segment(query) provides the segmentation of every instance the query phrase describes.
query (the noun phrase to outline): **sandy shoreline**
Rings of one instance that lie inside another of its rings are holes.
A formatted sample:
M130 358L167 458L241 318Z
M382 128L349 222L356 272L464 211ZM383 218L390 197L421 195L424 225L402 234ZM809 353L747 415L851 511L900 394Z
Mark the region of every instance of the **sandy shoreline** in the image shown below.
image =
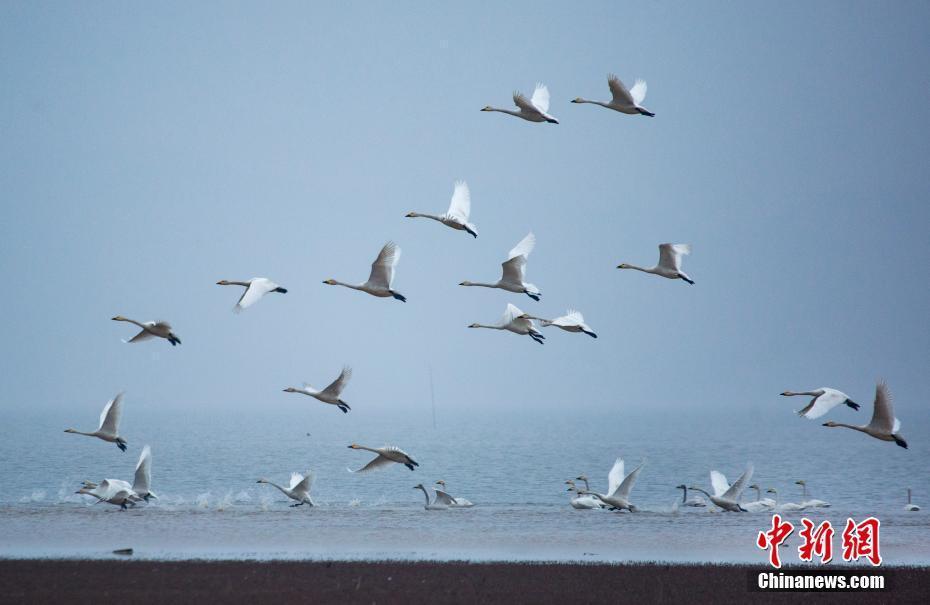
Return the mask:
M762 566L733 565L729 566L657 564L584 564L417 562L176 561L8 559L0 561L0 602L155 603L195 602L240 603L270 602L281 603L496 603L561 603L588 602L685 603L703 602L728 603L773 603L799 600L801 594L749 592L747 577L749 570L762 571ZM889 591L866 593L819 593L807 596L818 602L923 603L930 588L930 567L887 568L892 583Z

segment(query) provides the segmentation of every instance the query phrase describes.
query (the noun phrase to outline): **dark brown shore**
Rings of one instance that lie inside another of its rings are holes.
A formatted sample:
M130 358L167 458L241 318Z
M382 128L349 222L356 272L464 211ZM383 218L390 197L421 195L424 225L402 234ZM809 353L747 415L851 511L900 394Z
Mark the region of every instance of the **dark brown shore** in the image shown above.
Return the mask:
M864 593L775 593L749 592L746 572L764 570L761 566L634 564L615 565L430 562L167 561L118 560L0 560L0 602L5 603L181 603L337 603L342 604L369 603L536 603L747 603L822 602L863 603L926 603L930 588L930 568L888 568L891 584L889 591Z

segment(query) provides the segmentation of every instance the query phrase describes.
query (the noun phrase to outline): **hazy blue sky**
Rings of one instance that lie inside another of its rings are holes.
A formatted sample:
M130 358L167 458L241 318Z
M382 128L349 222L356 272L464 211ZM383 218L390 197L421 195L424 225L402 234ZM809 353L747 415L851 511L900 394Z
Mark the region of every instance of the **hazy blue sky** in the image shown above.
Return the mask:
M930 5L922 2L663 3L490 3L453 6L443 3L71 3L7 2L0 5L0 240L4 315L2 406L59 407L65 423L91 426L104 400L124 388L133 405L241 409L308 404L280 391L305 380L322 387L348 362L356 373L344 396L358 415L395 409L428 411L427 364L432 364L440 410L519 413L562 407L593 413L713 407L746 417L759 409L800 407L777 393L832 385L869 404L877 376L888 378L903 422L925 413L929 368L930 151ZM578 307L601 338L550 331L545 347L509 333L465 329L470 322L496 322L508 301L544 317ZM539 239L526 276L542 290L543 300L457 285L463 279L494 281L508 250L531 229ZM324 278L363 282L381 245L390 238L404 249L395 284L408 304L321 284ZM652 120L569 103L576 96L607 100L607 73L648 80ZM557 126L478 112L486 104L507 107L514 88L530 93L536 80L549 85ZM456 178L468 180L479 239L403 214L445 210ZM614 268L621 261L651 266L664 241L693 244L684 266L696 286ZM289 288L237 316L230 311L240 292L215 281L266 276ZM184 344L174 349L162 340L125 346L135 327L110 321L115 315L171 321Z

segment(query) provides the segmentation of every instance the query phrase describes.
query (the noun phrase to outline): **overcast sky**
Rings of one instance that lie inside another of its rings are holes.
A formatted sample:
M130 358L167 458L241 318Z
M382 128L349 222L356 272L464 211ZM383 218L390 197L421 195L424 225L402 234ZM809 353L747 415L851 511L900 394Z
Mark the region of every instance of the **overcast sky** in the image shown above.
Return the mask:
M7 2L0 5L0 163L3 296L2 406L97 408L120 389L148 406L252 409L288 401L280 389L307 381L322 388L348 363L356 372L345 394L355 413L428 409L430 364L441 409L529 411L569 406L578 410L714 408L746 414L754 407L799 407L776 394L832 385L869 404L877 377L888 379L902 420L925 413L929 368L930 138L928 3L720 3L492 3L451 6L446 3L73 3ZM600 339L548 330L545 347L510 333L465 329L471 322L496 322L509 302L544 318L578 307ZM532 229L538 238L526 275L542 292L542 302L500 291L457 286L461 280L494 281L509 249ZM327 278L360 283L387 239L404 249L394 282L407 304L320 283ZM651 119L568 102L576 96L609 100L606 74L647 81ZM530 93L537 80L548 85L558 126L479 112L484 105L509 107L513 89ZM456 179L469 182L478 239L405 213L445 211ZM652 266L660 242L691 243L684 267L696 285L614 268L621 262ZM241 291L214 283L266 275L288 289L235 316L231 310ZM109 320L115 315L171 321L184 344L174 349L162 340L126 345L135 327Z

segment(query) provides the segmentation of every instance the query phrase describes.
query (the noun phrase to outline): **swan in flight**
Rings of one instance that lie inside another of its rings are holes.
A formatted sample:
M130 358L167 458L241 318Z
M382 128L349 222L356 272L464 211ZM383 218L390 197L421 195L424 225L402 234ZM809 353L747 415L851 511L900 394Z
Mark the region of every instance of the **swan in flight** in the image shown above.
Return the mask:
M670 279L681 279L693 286L695 282L681 270L681 256L690 254L691 250L690 245L686 244L677 244L665 243L659 245L660 257L659 262L656 266L649 268L645 268L634 265L622 263L616 267L619 269L632 269L661 276Z
M580 311L572 309L568 309L566 315L558 317L552 320L545 319L526 314L521 315L519 319L527 319L538 320L542 327L555 326L569 332L578 333L584 333L596 339L598 335L584 322L584 318Z
M807 497L806 480L797 480L794 484L802 486L802 498L803 496L802 505L806 508L826 508L832 505L828 502L817 499L808 499Z
M256 277L246 281L240 281L220 280L215 284L225 286L232 285L245 287L245 290L233 309L237 313L254 304L266 294L271 292L280 293L287 293L286 289L266 278L260 277Z
M507 307L504 314L498 324L494 325L488 325L477 323L470 324L468 328L484 328L500 330L507 330L519 335L528 335L535 341L543 345L545 336L538 332L532 320L520 317L524 314L520 309L513 305L508 303Z
M434 490L435 494L435 498L431 502L428 490L422 484L418 484L412 489L418 489L422 490L426 499L425 510L447 510L449 507L450 497L446 493L439 490Z
M128 482L120 480L110 479L105 479L99 484L85 481L80 489L74 493L93 496L97 499L97 503L104 502L120 506L123 511L130 505L135 506L136 502L143 500L139 496L135 494Z
M469 188L465 181L457 181L454 185L454 191L448 211L442 215L435 215L411 211L405 216L409 218L421 217L432 219L456 230L463 230L477 239L477 229L475 225L469 222L470 209L471 205Z
M769 488L766 492L775 495L775 503L773 507L774 510L780 512L799 512L804 510L808 507L802 504L792 503L777 504L777 490L774 488Z
M524 294L539 302L541 294L538 288L533 284L525 282L525 268L528 257L535 247L536 239L534 234L530 232L509 252L507 260L502 263L502 278L494 283L488 283L465 281L460 282L459 286L473 286L502 289L513 293Z
M127 448L126 442L119 434L119 427L122 411L122 403L123 393L118 393L116 397L108 402L103 409L100 416L100 423L98 429L93 432L84 432L71 428L66 429L64 432L77 434L95 437L108 442L115 443L120 450L125 452Z
M496 108L489 106L484 107L481 111L495 112L499 112L515 116L531 122L546 122L556 124L560 124L554 117L548 114L550 102L550 94L547 87L543 84L537 83L531 99L527 100L523 94L517 91L513 92L513 102L518 107L518 111Z
M256 483L262 483L271 485L279 490L288 497L296 501L297 503L289 506L296 507L302 505L307 504L311 507L315 505L310 496L310 491L314 477L312 471L308 471L306 475L302 475L296 472L292 473L289 486L286 488L264 478L259 479Z
M420 466L414 459L401 449L393 446L386 446L379 448L372 448L352 443L354 444L347 446L351 449L371 451L379 455L363 467L354 471L348 468L349 472L358 473L363 473L382 468L393 463L399 463L404 465L413 471L415 466Z
M592 495L577 495L570 500L571 506L576 509L586 510L591 509L603 509L608 507L606 505ZM565 483L569 486L566 491L581 494L581 491L572 480L566 480Z
M158 499L158 496L150 490L151 482L151 450L149 445L145 445L142 451L138 462L136 466L132 488L133 493L138 497L147 502L152 498Z
M472 502L464 498L455 497L449 496L451 499L449 506L454 507L463 507L465 508L474 506ZM448 495L446 483L444 480L440 479L434 483L441 486L441 490L436 489L437 493L441 491Z
M688 489L686 485L682 484L675 487L678 489L683 489L683 494L681 504L679 505L693 507L706 507L706 500L700 496L692 496L689 500L688 495Z
M920 511L920 506L912 503L911 496L911 488L907 488L907 503L904 508L906 511L913 512Z
M645 463L645 460L635 469L624 477L624 462L622 458L617 458L608 476L608 491L606 495L586 490L578 493L592 495L608 506L609 510L628 510L635 513L638 509L629 502L629 495Z
M860 405L851 400L846 394L838 390L826 387L822 387L812 391L800 392L786 391L781 393L781 396L812 396L813 398L808 405L797 412L798 415L809 419L814 419L819 418L838 405L843 404L858 412Z
M351 409L349 405L341 399L341 394L352 375L351 367L345 366L340 374L331 384L321 391L315 389L305 382L303 388L287 387L283 392L299 393L313 397L322 402L337 406L343 413L347 413Z
M324 284L342 286L365 292L376 297L392 297L402 302L406 302L406 297L392 289L395 269L401 255L401 249L389 241L384 245L375 261L372 263L370 275L367 281L357 285L344 283L333 279L324 280Z
M904 438L899 434L901 423L894 415L893 406L887 386L883 380L877 384L875 398L873 406L873 414L869 424L860 426L828 421L822 426L833 427L844 427L859 431L883 441L894 441L897 445L906 449L908 445Z
M131 339L123 342L133 343L142 341L154 337L163 338L167 340L174 346L181 343L180 339L173 333L171 325L165 321L157 321L141 322L123 317L118 315L110 319L114 321L122 321L132 323L143 329Z
M610 74L608 78L608 85L613 98L608 102L589 100L579 97L570 102L579 104L586 103L594 104L623 113L633 115L642 115L654 118L654 113L641 106L647 91L647 83L641 79L637 79L632 89L628 89L616 75Z
M739 502L740 496L750 480L753 473L753 467L751 463L735 483L729 486L724 475L718 471L714 470L710 471L711 483L715 493L712 495L700 488L692 485L690 489L701 492L710 499L713 504L726 511L735 512L748 512Z

